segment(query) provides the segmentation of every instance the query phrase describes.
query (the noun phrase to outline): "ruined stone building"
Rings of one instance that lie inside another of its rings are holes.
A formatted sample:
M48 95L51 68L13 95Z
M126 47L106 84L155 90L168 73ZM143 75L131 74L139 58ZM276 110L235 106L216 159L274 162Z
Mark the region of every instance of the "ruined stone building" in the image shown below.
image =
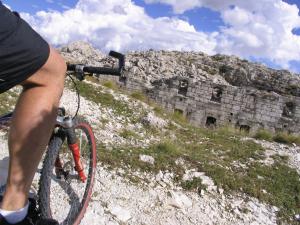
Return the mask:
M215 84L209 81L199 81L195 82L191 79L176 77L169 79L164 79L158 80L153 83L153 88L148 91L149 96L166 108L184 114L194 125L203 126L215 126L231 124L243 130L250 131L255 131L262 128L274 131L287 131L291 133L299 133L300 129L299 125L300 113L300 98L295 96L283 96L271 91L259 90L258 89Z

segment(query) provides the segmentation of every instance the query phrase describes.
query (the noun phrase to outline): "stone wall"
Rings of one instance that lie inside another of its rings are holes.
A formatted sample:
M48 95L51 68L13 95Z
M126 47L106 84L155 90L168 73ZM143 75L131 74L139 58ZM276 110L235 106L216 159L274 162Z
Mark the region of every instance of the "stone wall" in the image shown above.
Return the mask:
M273 92L263 91L252 88L243 88L232 86L222 85L207 81L200 82L198 81L194 82L193 79L176 77L169 79L164 79L158 80L153 83L153 88L148 89L148 95L164 107L171 111L176 111L183 114L190 120L192 124L199 126L215 126L231 124L243 130L250 131L255 131L261 128L267 129L273 131L287 131L291 133L299 133L300 105L300 98L293 96L283 96Z
M230 124L235 126L240 129L252 132L262 128L267 129L273 132L278 131L286 131L290 133L300 133L300 97L292 96L288 95L284 96L272 91L265 91L252 88L239 87L227 85L217 84L210 81L196 81L193 79L181 77L175 77L168 79L155 80L151 86L147 85L140 80L129 77L122 81L118 77L102 75L99 79L110 79L115 81L120 85L132 92L140 91L145 93L156 102L169 111L176 111L183 114L193 125L211 127Z

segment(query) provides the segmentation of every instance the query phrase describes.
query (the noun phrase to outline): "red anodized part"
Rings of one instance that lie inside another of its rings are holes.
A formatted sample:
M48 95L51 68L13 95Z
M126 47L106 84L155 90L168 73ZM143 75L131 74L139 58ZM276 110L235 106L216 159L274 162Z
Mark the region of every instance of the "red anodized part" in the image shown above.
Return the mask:
M87 178L86 177L85 173L84 172L84 168L82 163L80 159L80 151L79 147L77 143L73 144L69 144L69 148L72 152L75 164L75 169L77 172L81 181L84 182L85 182Z

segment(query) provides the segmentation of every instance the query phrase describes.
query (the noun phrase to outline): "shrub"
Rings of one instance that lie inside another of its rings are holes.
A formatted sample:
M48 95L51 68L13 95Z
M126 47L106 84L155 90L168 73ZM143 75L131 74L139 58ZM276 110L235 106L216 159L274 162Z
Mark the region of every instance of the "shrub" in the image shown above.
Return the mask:
M145 96L145 94L141 92L138 91L136 92L131 93L131 97L138 100L145 102L146 102L147 98L147 96Z
M257 131L253 137L257 139L271 141L273 137L273 134L270 132L266 130L262 129L261 129Z
M188 122L187 118L184 116L182 112L175 110L171 116L172 119L176 122L180 124L187 124Z
M116 83L112 81L108 80L106 81L104 81L102 85L106 87L114 90L118 89Z
M300 145L300 137L298 136L289 134L285 132L279 132L281 133L277 133L273 138L273 140L279 143L290 144L294 143L298 145Z
M183 189L191 191L192 190L200 191L201 190L206 190L207 186L203 184L202 183L202 179L197 177L195 177L191 180L182 181L181 184L181 185Z

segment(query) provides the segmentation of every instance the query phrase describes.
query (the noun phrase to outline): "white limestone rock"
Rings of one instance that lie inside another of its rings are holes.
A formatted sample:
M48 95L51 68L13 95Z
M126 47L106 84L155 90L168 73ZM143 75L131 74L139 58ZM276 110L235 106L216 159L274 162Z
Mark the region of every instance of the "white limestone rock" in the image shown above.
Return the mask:
M130 211L127 210L117 205L115 206L111 206L110 208L110 212L120 221L124 223L131 219L131 216Z
M139 155L139 159L142 161L153 165L155 163L155 159L151 156L147 155Z
M170 197L168 204L174 207L182 209L188 208L192 206L193 204L193 203L185 194L178 192L173 191L169 191Z

